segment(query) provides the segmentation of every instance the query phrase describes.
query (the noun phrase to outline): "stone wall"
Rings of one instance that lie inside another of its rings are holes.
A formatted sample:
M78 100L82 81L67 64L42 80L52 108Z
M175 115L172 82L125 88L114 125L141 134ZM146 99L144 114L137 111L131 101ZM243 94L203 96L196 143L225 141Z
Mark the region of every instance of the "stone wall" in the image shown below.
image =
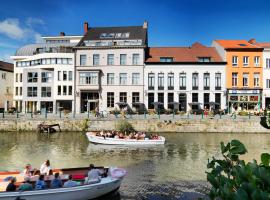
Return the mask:
M193 120L184 119L175 121L166 121L150 119L148 120L129 120L132 124L136 130L142 131L153 132L215 132L242 133L270 133L270 130L265 128L261 126L258 120L225 120L212 119L198 120L193 119ZM88 122L82 119L78 120L74 119L48 120L25 120L20 119L16 120L0 120L0 132L17 131L37 131L37 125L44 122L46 124L60 124L61 130L64 131L81 131L85 128L85 124L89 124L88 131L105 130L114 130L116 124L118 120L97 120Z

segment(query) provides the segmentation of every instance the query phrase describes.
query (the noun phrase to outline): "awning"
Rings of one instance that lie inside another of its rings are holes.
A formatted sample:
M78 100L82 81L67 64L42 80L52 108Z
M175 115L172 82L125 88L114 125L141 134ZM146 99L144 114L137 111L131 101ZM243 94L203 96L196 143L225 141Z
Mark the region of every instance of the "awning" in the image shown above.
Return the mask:
M125 102L117 102L116 104L119 106L126 106L129 105Z

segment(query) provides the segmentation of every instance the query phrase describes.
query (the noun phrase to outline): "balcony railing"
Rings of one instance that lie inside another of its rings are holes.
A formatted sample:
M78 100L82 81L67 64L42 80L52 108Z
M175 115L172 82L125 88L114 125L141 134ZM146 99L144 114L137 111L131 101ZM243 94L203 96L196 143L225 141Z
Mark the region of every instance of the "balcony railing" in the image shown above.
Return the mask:
M174 90L174 86L168 86L168 90Z
M204 90L210 90L210 87L208 86L204 86Z
M158 86L158 90L164 90L164 86Z
M221 86L217 86L216 85L215 90L221 90Z
M154 90L154 86L148 86L148 90Z
M198 86L192 86L192 90L198 90Z
M186 86L180 86L179 89L182 90L186 90Z

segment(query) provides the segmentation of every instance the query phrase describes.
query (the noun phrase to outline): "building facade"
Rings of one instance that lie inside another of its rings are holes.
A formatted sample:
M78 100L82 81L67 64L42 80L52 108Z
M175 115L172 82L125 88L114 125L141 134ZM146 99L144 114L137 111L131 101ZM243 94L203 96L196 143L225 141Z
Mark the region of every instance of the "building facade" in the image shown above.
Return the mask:
M103 111L121 107L122 105L131 109L136 104L144 101L143 87L145 51L147 44L147 21L141 26L119 27L107 27L89 28L88 23L84 23L85 35L76 47L76 90L75 94L76 102L76 112L79 113L95 110Z
M226 80L225 75L225 69L226 63L221 59L214 47L207 47L199 43L195 43L190 47L165 47L149 48L148 55L145 64L144 78L145 90L145 104L148 109L154 108L154 102L163 104L165 109L175 109L186 112L192 109L205 108L210 109L211 104L218 108L225 109L226 103L226 91L225 84Z
M263 69L262 65L263 59L263 48L256 46L252 40L248 41L242 40L215 40L212 45L215 47L223 59L223 60L227 62L226 70L226 74L227 102L230 113L233 110L259 110L262 106L262 100L263 78Z
M0 62L0 88L1 86L0 93L0 108L5 111L6 111L13 106L13 74L14 68L13 64L1 61Z
M16 55L11 57L14 61L14 103L16 108L21 112L34 112L43 111L57 113L60 109L71 113L75 107L74 97L75 59L73 48L80 40L82 36L66 36L62 32L60 36L50 37L43 37L45 43L27 45L17 50Z

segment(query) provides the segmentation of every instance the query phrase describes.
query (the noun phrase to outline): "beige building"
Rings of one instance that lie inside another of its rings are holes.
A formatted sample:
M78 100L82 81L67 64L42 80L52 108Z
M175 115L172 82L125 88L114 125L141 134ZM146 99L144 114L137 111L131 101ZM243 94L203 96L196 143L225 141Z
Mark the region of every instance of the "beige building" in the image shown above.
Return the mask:
M13 71L14 69L13 64L1 61L0 62L0 109L3 110L3 109L6 111L10 108L12 107L13 103L12 104L13 98Z

